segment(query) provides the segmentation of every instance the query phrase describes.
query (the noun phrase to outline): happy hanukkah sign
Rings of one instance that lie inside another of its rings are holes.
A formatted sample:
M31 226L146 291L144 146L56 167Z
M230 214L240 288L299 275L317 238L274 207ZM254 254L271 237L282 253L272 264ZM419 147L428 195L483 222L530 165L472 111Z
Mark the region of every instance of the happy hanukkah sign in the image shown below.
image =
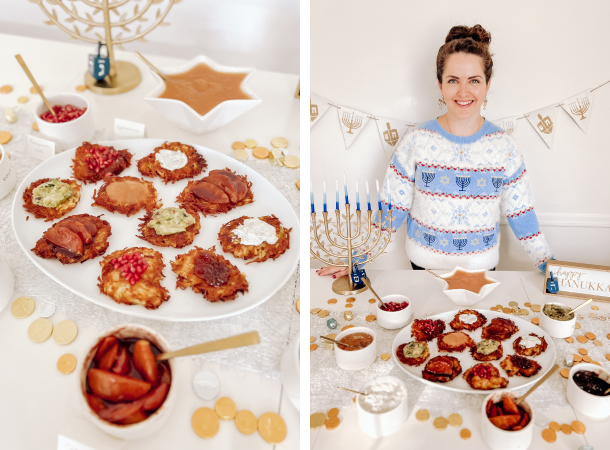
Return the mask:
M583 299L587 299L592 298L598 301L610 303L610 267L606 266L591 265L554 260L548 260L547 265L545 284L543 288L543 293L560 297ZM546 289L546 279L550 279L551 271L554 278L558 280L559 290L556 294L549 294Z

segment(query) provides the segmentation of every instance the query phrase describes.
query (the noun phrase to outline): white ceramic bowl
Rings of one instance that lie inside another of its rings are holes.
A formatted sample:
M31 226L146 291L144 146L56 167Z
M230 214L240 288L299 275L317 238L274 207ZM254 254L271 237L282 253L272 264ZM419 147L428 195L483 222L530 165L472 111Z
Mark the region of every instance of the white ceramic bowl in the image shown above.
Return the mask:
M200 55L185 64L178 66L158 68L164 74L177 74L186 72L202 62L218 72L233 73L248 73L240 85L243 92L248 95L251 99L231 100L222 102L209 112L202 116L184 102L177 100L158 97L165 91L165 82L155 73L151 71L154 78L158 81L158 84L144 99L167 119L183 130L199 135L207 133L222 127L261 103L263 101L248 87L248 82L255 71L254 69L223 66L216 63L206 56Z
M597 419L603 419L610 416L610 396L597 396L586 392L577 386L573 379L574 374L579 371L585 370L592 371L598 374L601 378L610 383L610 372L594 364L588 363L579 363L571 368L568 378L567 393L567 397L570 404L578 411L587 416Z
M13 294L14 288L14 276L12 271L1 255L0 256L0 312L4 309L10 300Z
M121 439L132 440L147 437L162 427L169 417L177 400L178 383L181 378L179 365L172 359L168 360L171 372L172 380L165 400L161 407L145 420L139 423L128 425L118 425L102 420L89 406L86 399L87 372L96 353L98 344L104 337L113 335L119 338L139 338L148 340L164 352L171 350L169 344L159 333L145 326L132 324L124 324L112 328L106 331L92 342L83 355L77 368L77 386L79 402L86 417L96 426L108 434Z
M376 341L376 336L374 331L366 327L355 327L346 330L338 334L335 340L339 341L346 336L358 332L364 332L373 335L373 342L368 346L361 350L351 351L341 350L336 343L334 346L335 357L338 366L345 370L359 370L370 366L375 360L377 356Z
M300 369L300 338L298 333L290 342L283 354L280 364L280 373L284 391L293 405L300 411L300 377L299 373Z
M87 110L78 118L68 122L60 123L52 123L41 119L40 115L50 110L41 99L35 110L36 122L41 133L49 140L55 142L61 151L80 146L83 142L91 140L94 135L95 131L92 112L88 101L84 96L76 94L66 93L46 98L52 106L59 105L64 106L68 104L81 108L87 108Z
M487 403L491 398L495 404L507 396L515 398L515 395L509 391L496 391L486 397L481 409L481 431L482 437L486 444L493 450L525 450L530 446L533 435L535 419L535 413L527 401L523 400L519 405L530 415L530 420L527 426L521 430L513 431L502 430L494 425L487 416L486 409Z
M377 321L380 326L386 329L395 329L402 328L410 322L412 313L411 302L406 296L395 294L381 297L381 299L384 303L393 302L397 303L408 302L408 306L403 310L392 312L385 311L379 308L379 302L375 302L374 312Z
M487 273L485 273L485 278L493 283L485 285L482 287L478 294L468 290L460 289L456 289L448 290L448 283L443 291L454 303L460 306L472 306L480 301L498 286L500 282L489 277ZM465 269L458 266L452 272L442 275L438 275L442 278L446 278L452 276L459 270L469 273L488 272L486 269L470 270L472 269Z
M363 432L373 437L382 437L387 436L395 432L402 427L408 418L408 391L400 404L394 409L381 413L372 413L363 408L361 401L363 398L362 394L357 396L357 412L359 425ZM370 381L361 388L362 393L368 385L378 382L386 382L390 381L399 384L407 391L407 388L404 382L398 378L393 376L381 376Z
M540 318L540 327L549 334L552 338L565 338L571 336L575 332L576 314L574 314L574 319L567 321L561 321L552 319L543 312L544 305L542 306ZM561 303L553 302L546 302L545 304L552 304L561 306L564 308L572 309L569 306Z
M11 162L9 157L7 153L4 149L2 145L0 145L0 157L1 155L0 164L0 199L1 199L8 195L15 185L16 179L15 171L11 167Z

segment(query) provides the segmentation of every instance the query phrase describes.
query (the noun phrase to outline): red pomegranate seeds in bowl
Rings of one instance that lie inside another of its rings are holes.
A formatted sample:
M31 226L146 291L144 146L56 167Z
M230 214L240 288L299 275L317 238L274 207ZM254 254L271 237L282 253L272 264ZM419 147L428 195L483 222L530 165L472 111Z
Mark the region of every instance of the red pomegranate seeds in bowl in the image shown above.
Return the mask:
M43 138L50 140L56 143L60 150L67 150L77 147L86 141L90 141L93 137L95 130L92 114L88 100L84 96L76 94L59 94L59 95L48 97L48 101L52 106L55 115L48 109L45 103L41 101L37 106L35 110L36 120L39 130Z
M403 302L388 302L381 306L379 308L384 311L391 312L397 312L402 310L408 307L409 303L405 301Z
M402 295L389 295L381 298L385 306L382 306L378 301L375 305L375 313L378 324L382 327L388 329L395 329L404 327L411 320L411 308L409 299Z
M56 105L52 107L55 114L54 116L51 111L47 111L41 114L41 119L47 122L54 123L62 123L71 121L78 118L86 112L87 108L79 108L72 105L68 104L64 106Z

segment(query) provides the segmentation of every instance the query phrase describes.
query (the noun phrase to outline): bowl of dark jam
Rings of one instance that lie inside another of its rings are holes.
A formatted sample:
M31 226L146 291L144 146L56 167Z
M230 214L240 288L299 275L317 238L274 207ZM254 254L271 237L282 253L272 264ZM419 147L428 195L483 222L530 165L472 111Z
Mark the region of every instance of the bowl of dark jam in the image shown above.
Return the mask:
M568 400L573 407L578 411L590 417L598 419L602 419L610 416L610 376L610 372L594 364L586 363L581 363L572 367L568 378L567 395Z

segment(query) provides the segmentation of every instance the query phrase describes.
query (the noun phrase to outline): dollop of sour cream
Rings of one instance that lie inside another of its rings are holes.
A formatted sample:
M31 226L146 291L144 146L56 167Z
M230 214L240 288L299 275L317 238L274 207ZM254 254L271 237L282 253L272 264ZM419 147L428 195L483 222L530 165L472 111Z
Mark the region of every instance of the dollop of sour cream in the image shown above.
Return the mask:
M164 150L159 151L156 155L156 160L160 162L161 167L167 170L176 170L185 167L188 161L187 155L180 151Z
M462 323L467 324L472 324L476 322L478 318L477 317L476 315L472 314L461 314L459 317L459 319Z
M259 245L266 242L271 245L275 244L278 239L276 233L276 229L271 225L257 218L244 219L244 223L235 228L232 232L240 239L240 243L244 245Z
M391 410L397 407L403 400L406 395L406 390L403 386L391 381L385 381L381 382L376 382L365 389L366 396L361 396L360 401L362 408L371 413L383 413Z
M522 337L520 345L525 348L532 348L536 346L537 345L541 344L541 340L537 337L527 335L529 336Z

